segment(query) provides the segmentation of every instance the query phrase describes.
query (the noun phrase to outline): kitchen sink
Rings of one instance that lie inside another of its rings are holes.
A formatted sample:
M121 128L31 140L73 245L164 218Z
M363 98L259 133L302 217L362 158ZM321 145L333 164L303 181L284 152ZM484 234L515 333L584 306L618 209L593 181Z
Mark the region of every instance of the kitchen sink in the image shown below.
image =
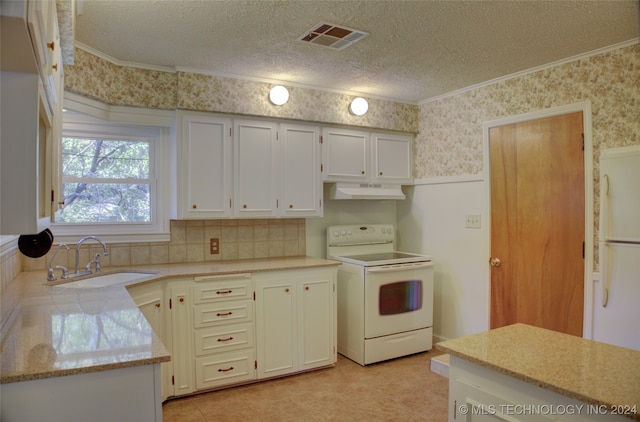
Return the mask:
M77 280L68 280L67 282L53 285L59 287L79 289L86 289L107 287L118 284L123 284L143 280L157 274L153 272L118 272L108 274L91 276Z

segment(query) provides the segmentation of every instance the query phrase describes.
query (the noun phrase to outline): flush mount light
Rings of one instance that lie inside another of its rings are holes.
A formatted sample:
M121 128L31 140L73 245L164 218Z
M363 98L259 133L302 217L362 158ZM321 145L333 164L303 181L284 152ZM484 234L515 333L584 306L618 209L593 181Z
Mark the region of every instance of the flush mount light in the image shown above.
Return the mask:
M289 92L284 86L278 85L279 86L274 86L271 90L269 94L269 98L272 104L279 106L285 104L288 100L289 96Z
M359 97L354 99L351 103L349 107L350 112L355 115L360 116L364 115L367 112L368 108L368 103L365 98Z

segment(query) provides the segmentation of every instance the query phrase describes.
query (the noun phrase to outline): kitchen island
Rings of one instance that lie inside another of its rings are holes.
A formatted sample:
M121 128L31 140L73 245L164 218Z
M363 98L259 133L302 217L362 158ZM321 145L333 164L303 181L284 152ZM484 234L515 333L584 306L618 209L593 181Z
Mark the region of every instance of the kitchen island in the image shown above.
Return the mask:
M492 417L501 420L578 421L591 420L623 421L631 419L640 420L640 352L633 350L585 339L523 324L516 324L485 332L439 343L435 347L450 354L449 421L460 420L472 421Z
M38 420L38 408L56 420L114 420L118 413L141 420L161 420L160 379L160 365L172 358L169 351L128 292L127 288L158 283L168 280L248 273L266 273L284 270L336 267L339 262L305 257L225 261L211 263L151 265L142 267L104 268L103 273L128 271L153 272L140 281L95 288L71 288L55 285L65 282L74 283L75 279L48 283L46 271L22 272L3 293L2 298L0 385L2 389L2 420L18 420L17 415L25 409Z

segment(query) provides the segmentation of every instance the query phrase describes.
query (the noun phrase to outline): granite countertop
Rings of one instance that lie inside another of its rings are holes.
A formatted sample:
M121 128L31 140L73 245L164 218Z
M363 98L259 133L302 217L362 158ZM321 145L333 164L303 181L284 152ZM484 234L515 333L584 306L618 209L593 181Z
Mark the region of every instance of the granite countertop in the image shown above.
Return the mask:
M127 283L98 288L72 289L53 286L46 281L46 271L31 271L21 273L2 293L0 329L0 384L40 379L164 362L170 361L170 354L138 308L126 289ZM104 268L102 274L129 271L154 273L144 280L130 282L128 286L151 283L163 280L211 275L247 273L340 265L340 262L307 257L289 257L251 260L221 261L210 263L149 265L141 267L122 267Z
M522 324L515 324L485 332L439 343L436 348L468 361L588 404L605 406L609 409L613 406L636 406L639 412L628 416L640 420L640 352L549 330Z

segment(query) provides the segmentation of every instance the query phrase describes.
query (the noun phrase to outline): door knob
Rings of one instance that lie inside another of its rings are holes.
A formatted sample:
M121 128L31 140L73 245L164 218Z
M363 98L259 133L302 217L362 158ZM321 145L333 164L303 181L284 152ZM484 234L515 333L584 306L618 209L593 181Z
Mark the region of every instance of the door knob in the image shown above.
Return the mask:
M495 258L493 257L489 259L489 262L491 266L498 267L501 265L501 262L499 258Z

